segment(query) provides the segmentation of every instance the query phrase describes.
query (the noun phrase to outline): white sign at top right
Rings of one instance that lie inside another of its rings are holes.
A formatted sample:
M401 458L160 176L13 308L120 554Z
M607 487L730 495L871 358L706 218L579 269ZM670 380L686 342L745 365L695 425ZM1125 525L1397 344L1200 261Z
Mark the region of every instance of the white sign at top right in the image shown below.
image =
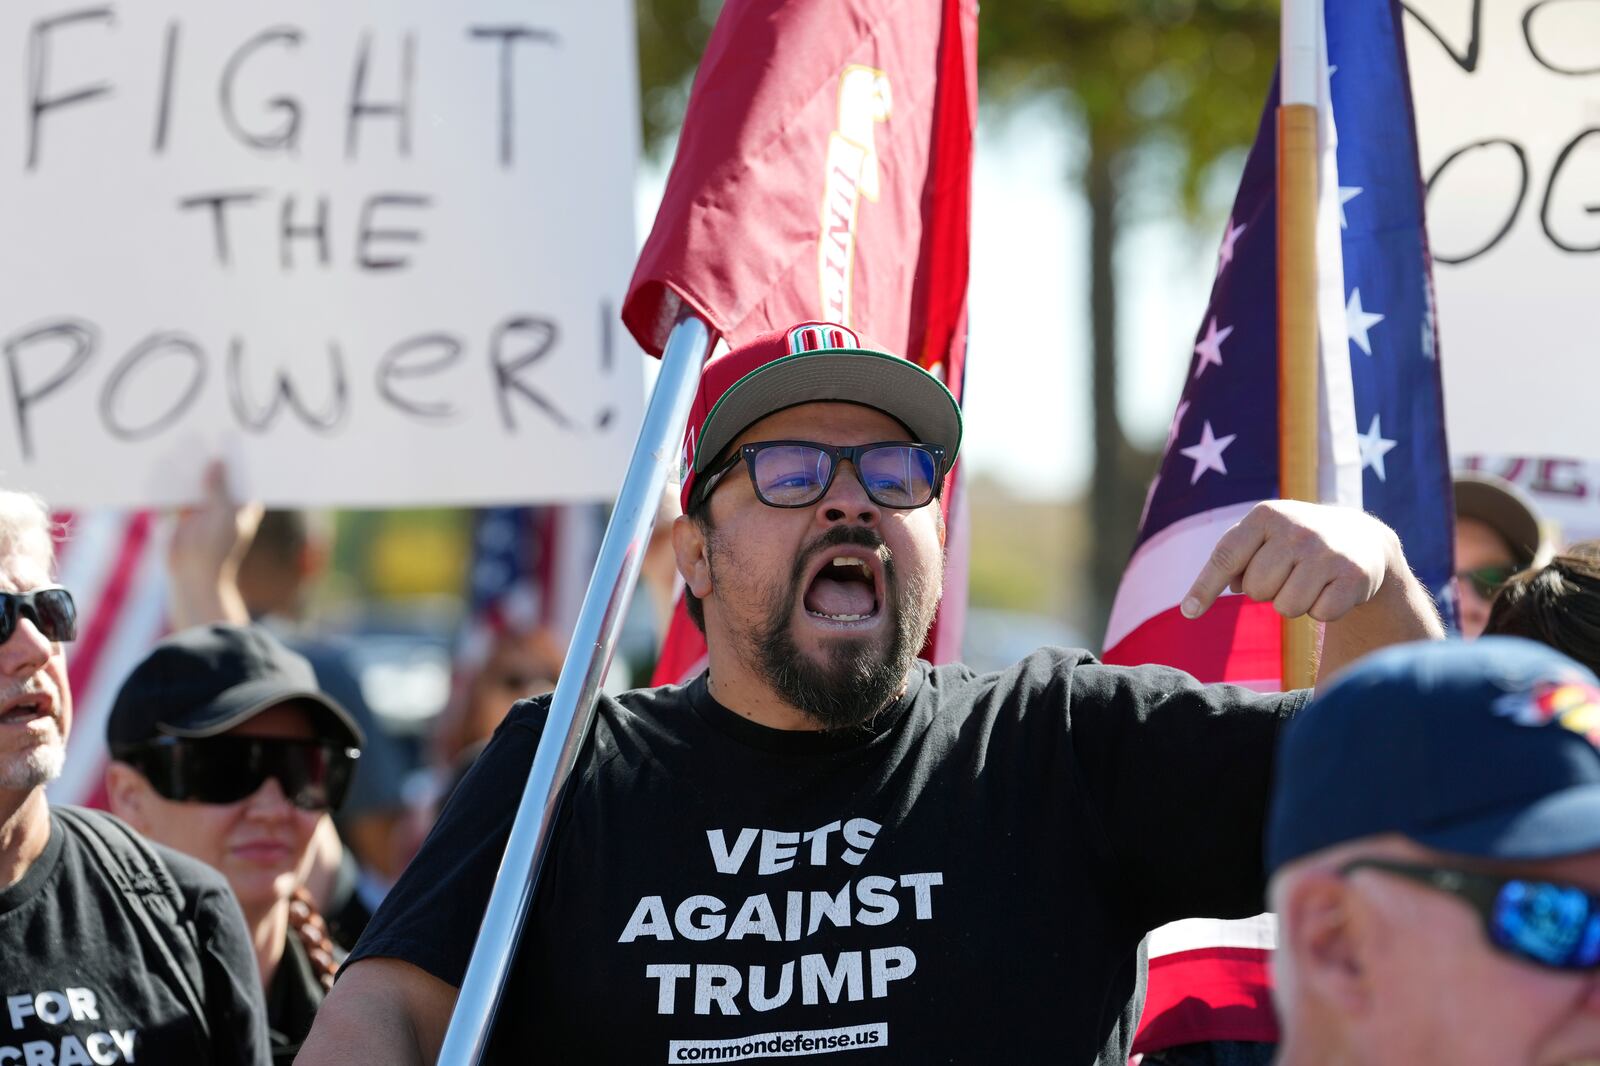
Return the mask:
M1600 90L1600 0L1405 0L1405 25L1434 270L1448 429L1452 451L1587 456L1600 453Z

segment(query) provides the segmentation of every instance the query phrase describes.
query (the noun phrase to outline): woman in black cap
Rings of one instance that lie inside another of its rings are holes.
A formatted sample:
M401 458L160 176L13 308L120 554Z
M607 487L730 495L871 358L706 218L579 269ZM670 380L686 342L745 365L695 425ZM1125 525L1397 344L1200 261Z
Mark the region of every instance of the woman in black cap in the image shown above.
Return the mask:
M179 632L159 645L123 683L107 723L112 759L105 778L111 810L151 839L208 863L225 875L240 904L252 937L265 995L275 1063L291 1064L331 983L339 955L302 884L320 819L339 804L349 785L361 742L360 732L343 708L318 690L309 664L260 628L214 625Z

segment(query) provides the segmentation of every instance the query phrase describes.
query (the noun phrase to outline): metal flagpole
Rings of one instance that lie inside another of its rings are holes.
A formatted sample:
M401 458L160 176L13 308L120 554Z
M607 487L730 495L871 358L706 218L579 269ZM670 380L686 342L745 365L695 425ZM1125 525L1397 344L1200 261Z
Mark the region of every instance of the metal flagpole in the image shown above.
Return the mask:
M1316 236L1318 133L1317 99L1318 45L1322 19L1322 0L1284 0L1282 7L1281 100L1277 115L1278 176L1277 185L1278 259L1280 497L1314 502L1318 501L1318 341ZM1312 686L1318 633L1314 620L1307 616L1282 622L1282 683L1285 690Z
M686 309L679 316L663 352L661 368L625 478L614 509L551 702L550 709L438 1061L446 1066L476 1066L483 1056L531 902L568 779L592 725L600 690L635 583L672 462L676 459L701 370L714 338L707 323Z

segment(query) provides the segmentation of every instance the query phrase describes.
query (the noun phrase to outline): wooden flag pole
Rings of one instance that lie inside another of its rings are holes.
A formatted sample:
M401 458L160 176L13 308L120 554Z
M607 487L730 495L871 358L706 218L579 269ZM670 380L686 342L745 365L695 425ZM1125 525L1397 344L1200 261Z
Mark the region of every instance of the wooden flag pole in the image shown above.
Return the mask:
M1318 470L1318 348L1316 219L1318 191L1318 130L1317 85L1321 0L1284 0L1282 9L1281 100L1277 115L1277 228L1278 250L1280 497L1315 502L1319 499ZM1285 689L1310 687L1314 680L1318 633L1315 621L1305 616L1282 621L1282 682Z

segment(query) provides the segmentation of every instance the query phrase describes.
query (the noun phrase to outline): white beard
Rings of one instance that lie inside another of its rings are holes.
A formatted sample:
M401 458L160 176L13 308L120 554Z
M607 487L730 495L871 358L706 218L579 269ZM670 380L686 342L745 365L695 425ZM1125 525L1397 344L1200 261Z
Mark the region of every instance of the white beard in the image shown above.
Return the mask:
M58 740L52 740L25 751L0 759L0 790L26 792L43 785L59 777L63 769L65 756L65 745Z

